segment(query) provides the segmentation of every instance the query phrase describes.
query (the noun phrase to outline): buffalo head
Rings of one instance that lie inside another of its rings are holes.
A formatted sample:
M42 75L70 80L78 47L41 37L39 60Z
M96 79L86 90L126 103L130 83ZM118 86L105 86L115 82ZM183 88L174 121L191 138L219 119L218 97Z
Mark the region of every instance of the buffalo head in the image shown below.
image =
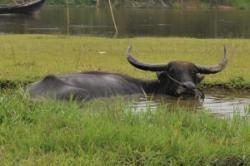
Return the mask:
M189 62L179 61L172 61L168 63L164 64L148 64L142 63L138 61L132 56L131 51L131 46L127 53L127 59L130 64L137 68L141 70L150 71L156 72L158 79L159 85L153 89L157 89L157 93L167 94L175 96L190 95L195 97L204 98L203 94L197 87L200 82L204 79L204 74L214 74L219 72L223 70L227 63L227 50L224 46L224 56L222 60L218 64L210 66L198 65Z

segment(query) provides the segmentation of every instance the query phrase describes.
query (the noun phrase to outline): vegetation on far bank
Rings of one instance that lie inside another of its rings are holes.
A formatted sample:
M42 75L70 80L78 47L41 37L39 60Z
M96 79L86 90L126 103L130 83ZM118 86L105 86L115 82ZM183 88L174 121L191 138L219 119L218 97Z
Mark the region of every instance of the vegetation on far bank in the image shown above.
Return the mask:
M136 114L129 105L129 101L123 101L119 99L112 99L104 101L97 101L85 103L81 105L75 102L63 103L50 101L44 102L33 102L28 99L21 90L9 91L1 91L0 98L0 161L1 165L73 165L187 165L222 165L229 166L250 164L250 125L249 116L243 118L236 115L231 119L220 119L203 112L195 112L181 108L178 108L174 111L165 106L160 107L155 111L137 112Z
M227 45L229 56L229 62L225 70L220 73L213 75L207 75L204 82L208 85L220 84L237 88L250 87L250 67L249 63L250 57L250 40L246 39L205 39L183 38L137 38L115 39L108 38L65 36L46 35L10 35L6 36L0 36L0 55L1 59L0 64L0 79L6 86L25 81L32 81L39 79L47 74L58 74L87 71L93 70L100 71L116 72L146 79L155 79L155 73L142 71L134 68L127 62L125 53L129 45L133 46L132 52L136 58L143 62L150 63L164 63L173 60L183 60L193 62L197 64L210 65L217 64L223 56L223 46Z
M191 9L198 8L206 8L220 7L226 9L224 8L229 8L231 7L241 9L249 9L250 5L250 1L248 0L135 0L111 0L112 3L114 7L140 7L144 8L151 7L158 7L171 8L178 9L193 8ZM74 5L93 6L98 7L107 7L108 5L108 0L46 0L46 4L55 5L63 5L67 4ZM9 0L0 0L0 3L7 3L12 2Z

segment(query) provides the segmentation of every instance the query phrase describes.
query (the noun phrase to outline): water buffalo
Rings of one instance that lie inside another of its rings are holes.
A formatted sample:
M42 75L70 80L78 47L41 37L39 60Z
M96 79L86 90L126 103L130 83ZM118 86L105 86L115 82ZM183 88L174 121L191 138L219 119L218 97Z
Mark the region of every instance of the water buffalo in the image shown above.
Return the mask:
M156 72L158 80L143 80L120 74L101 72L88 72L60 75L49 75L41 80L31 84L28 86L27 90L31 97L35 99L42 97L66 100L72 99L81 100L88 100L101 97L108 97L118 95L147 94L157 94L164 95L179 96L187 94L197 98L203 98L204 96L202 92L197 89L197 85L203 80L205 74L214 74L223 70L227 63L227 50L224 46L224 57L217 65L209 66L197 65L189 62L179 61L172 61L166 64L146 64L138 61L131 55L131 48L128 49L127 56L128 62L135 67L142 70Z

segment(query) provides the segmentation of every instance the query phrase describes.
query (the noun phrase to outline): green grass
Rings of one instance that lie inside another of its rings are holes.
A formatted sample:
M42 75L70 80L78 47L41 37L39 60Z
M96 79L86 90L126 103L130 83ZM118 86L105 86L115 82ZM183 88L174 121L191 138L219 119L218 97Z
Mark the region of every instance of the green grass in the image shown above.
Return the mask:
M42 77L48 74L59 74L93 70L97 70L121 73L147 79L151 79L155 78L155 74L150 72L141 71L134 68L127 62L125 53L128 46L133 45L133 53L138 60L148 63L165 63L172 60L183 60L193 62L197 64L212 65L217 63L223 56L223 46L227 45L229 54L229 64L223 72L213 75L208 75L205 80L206 84L222 84L234 87L242 87L250 85L250 67L249 63L250 59L250 40L244 39L205 39L183 38L135 38L119 39L88 37L82 37L47 35L10 35L6 36L0 36L0 55L1 59L0 64L0 79L2 83L9 79L12 82L21 82L25 80L34 80Z
M180 108L175 111L169 111L166 106L161 106L154 112L149 111L140 113L135 113L127 106L130 101L123 101L120 99L114 99L106 101L96 101L87 103L80 105L74 102L62 103L50 101L42 102L33 102L28 99L21 90L1 92L0 97L0 161L1 165L105 165L210 165L208 164L229 165L250 164L250 123L249 118L241 118L237 116L230 120L214 118L210 115L203 112L193 112Z
M72 101L65 103L53 101L36 102L30 101L21 88L13 90L2 90L0 94L0 165L130 165L229 165L250 164L250 122L249 115L243 118L236 115L231 119L219 119L201 111L194 111L183 108L178 108L174 111L164 105L158 107L156 111L151 111L136 113L128 106L131 101L125 101L121 98L94 101L80 104ZM172 60L186 60L201 64L213 64L223 57L223 45L227 45L229 52L229 63L226 70L217 75L208 76L205 82L209 85L220 83L242 88L250 84L249 64L250 40L226 39L161 38L140 38L118 39L85 37L35 35L9 35L0 37L0 80L4 86L20 85L23 81L31 81L52 73L58 74L91 70L98 70L122 73L146 79L152 79L156 77L153 73L141 71L134 68L127 63L125 53L128 46L132 44L134 56L144 62L157 63L162 63Z

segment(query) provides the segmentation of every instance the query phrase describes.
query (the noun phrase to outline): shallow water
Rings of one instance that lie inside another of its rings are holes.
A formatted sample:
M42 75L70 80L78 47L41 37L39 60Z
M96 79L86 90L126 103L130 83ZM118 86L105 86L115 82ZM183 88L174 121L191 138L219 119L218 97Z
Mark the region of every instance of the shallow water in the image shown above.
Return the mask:
M250 93L248 94L244 92L240 92L240 91L235 92L219 91L215 91L205 92L205 99L200 101L196 100L188 99L182 100L184 99L177 99L173 97L160 96L154 97L147 97L141 96L133 98L134 100L130 106L135 112L140 112L149 110L151 111L155 111L161 105L163 105L171 109L175 109L178 107L185 107L185 109L192 110L199 110L204 109L208 112L218 117L231 117L235 114L237 114L244 117L245 116L250 116L249 112L250 98Z

